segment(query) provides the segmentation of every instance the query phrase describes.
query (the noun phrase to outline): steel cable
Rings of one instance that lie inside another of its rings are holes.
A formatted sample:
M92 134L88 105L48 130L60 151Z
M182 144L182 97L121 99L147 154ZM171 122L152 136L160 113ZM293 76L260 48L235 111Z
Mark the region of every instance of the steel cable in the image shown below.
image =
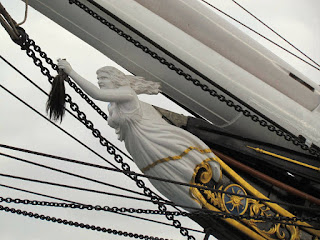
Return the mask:
M228 14L211 4L205 0L199 0L201 1L218 11L234 21L238 23L244 27L258 35L276 46L290 54L300 60L312 67L319 71L320 71L320 68L317 67L307 61L295 54L285 48L268 38L251 28L245 24L234 18ZM287 41L287 44L288 43L305 56L317 65L319 66L319 65L306 55L303 52L296 48L291 44ZM232 0L232 1L236 3L236 2ZM286 41L287 40L283 39L284 40Z
M218 193L223 194L227 194L231 195L238 196L250 199L254 199L261 202L268 202L276 204L281 205L292 207L299 209L301 209L312 212L320 212L320 209L311 208L289 203L275 201L268 199L258 198L253 196L234 193L227 192L220 190L199 185L186 183L175 181L169 179L165 179L141 174L131 171L126 171L118 169L111 168L99 165L93 164L88 163L75 160L56 156L49 155L45 157L51 157L51 156L55 159L63 161L70 162L83 165L111 171L122 173L129 175L133 175L150 179L154 179L154 180L166 182L183 186L192 187L202 190L207 190ZM6 145L0 144L0 147L8 148L9 149L15 150L43 156L47 155L41 153L8 146ZM16 160L21 161L32 164L51 169L53 168L40 164L36 163L23 159L12 156L5 154L0 153L2 155ZM190 208L189 206L175 205L177 207ZM55 171L60 171L59 169ZM173 204L172 202L169 204ZM133 192L136 193L138 192Z
M111 184L95 179L83 176L66 171L59 169L51 167L41 164L26 160L27 159L24 159L16 157L6 154L0 152L0 156L4 156L8 158L9 158L26 163L34 165L40 167L44 168L61 173L79 178L89 181L97 183L114 188L135 194L144 196L144 194L136 191L118 186ZM85 165L83 161L81 165Z
M53 186L61 187L66 188L83 191L106 195L111 196L119 197L129 199L140 201L151 202L155 202L151 200L146 198L141 198L130 196L119 194L103 191L91 189L63 184L52 182L35 179L28 178L24 177L16 176L13 175L0 173L0 176L8 178L16 179L33 182L38 183L45 184ZM166 202L161 202L162 204Z
M311 61L319 67L320 67L320 66L317 62L312 59L307 55L295 46L281 35L269 26L256 16L244 7L237 2L238 1L232 0L233 2L250 15L254 18L259 22L262 24L279 37L300 53Z

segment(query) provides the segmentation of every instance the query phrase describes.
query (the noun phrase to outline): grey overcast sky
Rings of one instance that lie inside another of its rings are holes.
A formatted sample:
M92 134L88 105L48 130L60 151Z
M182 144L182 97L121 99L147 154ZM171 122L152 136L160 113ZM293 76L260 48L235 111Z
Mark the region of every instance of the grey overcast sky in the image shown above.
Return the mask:
M0 88L0 144L4 144L71 158L93 163L104 165L105 163L59 130L27 108ZM320 4L319 0L308 0L304 1L292 0L238 0L242 4L315 60L320 62L320 19L319 14ZM103 55L54 23L39 13L30 8L27 21L23 26L32 39L53 59L62 58L67 58L82 75L94 82L96 78L95 73L96 69L104 65L116 65ZM92 239L127 239L127 238L46 222L4 212L0 212L0 240L13 240L17 239L32 240L75 239L79 240ZM184 239L175 228L108 213L79 210L64 209L7 204L8 206L70 220L126 231L171 239ZM94 205L142 208L156 209L154 205L148 203L85 192L66 189L0 177L0 183L60 197L71 200ZM0 173L10 174L20 176L99 190L127 194L125 192L44 169L19 162L0 156ZM64 163L53 160L1 149L0 152L9 154L117 185L138 191L137 187L123 175ZM44 114L46 97L25 80L5 63L0 59L0 83ZM48 92L49 86L46 80L30 59L10 39L6 32L0 27L0 54ZM210 0L213 4L248 25L279 43L285 45L281 40L250 17L230 0ZM88 130L71 117L67 115L61 126L111 161L112 159ZM76 95L71 92L73 99L80 104L81 108L109 140L124 150L124 145L118 142L113 130L98 116ZM320 81L320 73L270 45L265 40L253 35L255 39L283 58L312 80ZM24 3L19 0L1 0L1 2L17 22L22 21L24 13ZM186 112L161 96L143 97L144 100L156 105L182 113ZM46 198L0 187L0 196L25 199L50 200ZM190 220L184 218L180 220L183 226L200 230L202 229ZM169 223L163 216L151 217L152 219ZM198 239L203 239L203 235L191 232ZM97 103L105 112L106 104ZM134 164L130 164L133 171L138 171Z

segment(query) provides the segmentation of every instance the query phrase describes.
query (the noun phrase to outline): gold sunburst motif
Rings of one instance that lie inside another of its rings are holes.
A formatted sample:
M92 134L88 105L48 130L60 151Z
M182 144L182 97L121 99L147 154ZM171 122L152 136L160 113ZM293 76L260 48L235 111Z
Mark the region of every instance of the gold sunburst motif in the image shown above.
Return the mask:
M239 213L240 212L239 208L240 206L244 207L244 204L240 201L244 200L244 197L237 196L235 195L231 195L227 194L227 195L230 199L231 200L225 203L227 204L231 203L232 205L232 209L229 210L232 211L236 208L237 208L237 212ZM238 189L237 194L241 194L242 192L243 191L239 190ZM234 188L232 188L232 192L235 193Z
M246 193L244 189L239 185L235 184L231 184L226 187L224 191L232 193L230 194L224 193L222 197L224 205L225 208L228 213L232 213L236 214L241 215L246 212L248 205L247 197L235 195L233 194L246 195Z

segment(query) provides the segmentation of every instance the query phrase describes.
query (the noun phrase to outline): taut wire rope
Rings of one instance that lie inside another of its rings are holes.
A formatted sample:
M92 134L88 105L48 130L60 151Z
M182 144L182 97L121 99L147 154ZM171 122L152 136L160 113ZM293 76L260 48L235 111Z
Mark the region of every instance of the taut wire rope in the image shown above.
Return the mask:
M146 175L137 173L132 171L126 171L118 169L111 168L103 166L79 161L72 159L65 158L56 156L48 155L41 153L28 150L0 144L0 147L29 153L49 157L55 159L74 163L97 168L126 174L131 175L135 175L137 176L156 180L184 186L193 187L199 189L209 190L213 192L222 193L220 194L226 193L230 195L238 196L258 200L256 201L275 203L275 204L288 206L313 212L316 211L320 211L320 210L313 208L301 206L299 205L282 202L275 201L267 199L259 198L253 196L227 192L220 190L199 185L192 184L175 181L169 179L165 179ZM31 164L36 165L47 168L51 168L44 165L32 162L24 159L1 153L0 155L13 159ZM191 208L187 206L175 205L180 207Z
M277 32L275 30L265 23L260 19L244 7L236 1L234 0L232 0L233 2L250 15L262 24L279 37L300 53L311 61L315 64L320 67L320 65L315 61L307 55L294 45Z
M48 93L47 93L33 81L18 69L6 59L2 56L0 54L0 58L7 64L17 72L25 79L28 81L39 90L44 94L47 96L49 96ZM125 156L130 160L133 161L133 159L127 154L110 142L109 143L118 150ZM82 121L76 115L72 113L69 109L65 108L66 111L76 119ZM107 162L111 165L115 167L117 166L113 165L110 161L107 161L104 157L103 160Z
M226 13L205 0L199 0L201 1L208 5L216 10L234 21L238 23L249 30L263 38L276 46L281 49L293 56L307 64L312 67L319 71L320 71L320 68L319 68L307 61L295 54L283 47L277 43L266 37L260 33L251 28L247 25L243 23ZM317 63L316 64L319 66Z
M44 181L42 180L29 178L25 177L17 176L9 174L0 173L1 178L2 177L16 179L43 184L48 185L65 188L71 189L88 192L105 195L112 196L140 201L149 202L153 202L152 200L145 198L136 197L113 193L105 191L90 189L82 187L80 187L64 184L57 183L48 181ZM162 203L166 203L167 202L160 202ZM171 203L169 202L167 203L169 204Z
M144 194L136 191L118 186L111 184L95 179L83 176L73 173L59 169L51 167L24 159L16 157L11 155L5 154L0 152L0 156L3 156L9 158L26 163L34 165L40 167L48 169L68 175L83 179L89 181L97 183L114 188L125 191L130 192L135 194L144 196ZM84 165L86 164L81 164Z
M17 23L12 19L10 15L6 10L0 2L0 22L1 24L7 32L12 40L15 41L19 39L19 34L17 30Z

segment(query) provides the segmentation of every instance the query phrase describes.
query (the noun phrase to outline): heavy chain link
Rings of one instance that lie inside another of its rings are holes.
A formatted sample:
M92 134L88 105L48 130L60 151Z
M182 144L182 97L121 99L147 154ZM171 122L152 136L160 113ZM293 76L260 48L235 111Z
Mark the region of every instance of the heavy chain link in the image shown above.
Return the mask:
M40 47L36 44L34 40L30 39L28 35L23 28L19 27L18 30L20 34L20 38L19 41L14 41L19 45L20 45L22 50L25 50L27 55L32 58L35 65L40 68L41 73L48 78L49 83L52 84L53 78L50 73L49 69L44 66L41 60L36 56L35 52L38 52L39 56L45 60L52 68L53 70L58 71L58 66L54 63L52 59L48 57L46 53L42 51ZM101 140L101 136L100 132L96 129L94 129L93 123L89 120L87 120L85 113L79 110L79 106L73 102L71 97L69 94L65 94L65 100L70 104L70 108L77 113L79 120L89 129L93 131L93 135L100 138L100 142L101 141L105 142L103 146L108 146L108 152L113 151L109 148L114 148L118 150L127 157L131 159L128 155L123 152L110 142L104 138ZM72 88L84 99L86 100L88 104L98 112L103 118L107 120L107 115L73 82L68 77L67 81Z
M113 207L96 205L96 206L85 204L67 203L42 201L25 199L13 198L9 198L0 197L0 202L20 204L41 206L56 207L77 209L86 210L104 211L108 212L121 213L135 213L140 214L161 215L184 216L184 217L197 216L211 216L215 218L222 218L224 219L229 218L237 220L245 219L250 220L255 220L271 222L280 222L284 224L297 225L302 226L294 223L298 222L313 222L320 223L320 217L295 217L273 216L259 216L239 215L228 213L206 210L198 211L191 213L187 212L177 211L172 212L149 209L117 207ZM172 224L176 227L179 226L179 222L175 222Z
M169 240L167 239L161 238L145 235L134 233L124 231L116 230L108 228L92 225L76 222L59 218L58 218L47 216L41 214L31 212L23 211L19 209L11 208L0 205L0 211L2 211L14 213L20 215L27 216L33 218L47 221L66 225L83 228L90 230L107 233L121 236L139 239L154 240Z
M119 163L124 171L130 171L130 167L129 164L125 163L122 156L115 151L118 150L123 154L127 156L127 155L111 143L105 138L101 134L99 130L94 128L92 121L88 120L85 114L80 110L78 105L72 101L71 95L66 94L66 102L69 103L70 107L73 111L77 113L78 119L83 124L92 131L93 136L99 139L101 145L107 148L108 153L114 156L114 160ZM32 58L35 65L41 69L41 73L47 77L49 82L52 83L53 79L50 72L47 68L43 66L42 61L36 56L34 51L39 53L40 57L44 58L49 65L55 70L58 69L57 65L48 57L46 53L42 51L40 47L36 45L34 40L30 39L27 33L21 28L19 28L20 38L16 43L21 46L21 49L26 51L27 55ZM149 197L153 203L158 205L159 210L166 212L167 208L163 203L159 203L160 197L149 189L145 185L144 181L140 179L136 176L125 173L128 177L135 181L137 186L142 189L144 194ZM166 218L173 221L174 226L180 229L180 233L184 236L186 236L188 240L196 240L192 235L190 235L187 229L181 226L181 223L177 220L175 220L173 216L169 214L165 214ZM69 79L71 88L72 86L78 94L81 91L84 96L85 94ZM131 158L128 155L129 160ZM34 49L32 51L31 47ZM115 165L111 164L115 167Z
M45 67L43 65L41 60L35 56L35 52L37 52L41 58L43 58L46 62L48 64L52 67L52 69L58 72L58 67L53 61L53 60L48 57L46 53L42 51L41 47L35 44L35 41L29 38L29 37L22 28L19 27L18 30L20 34L21 38L20 37L19 41L15 41L16 43L20 45L23 50L26 50L27 55L33 59L35 65L39 67L40 67L41 71L42 74L48 77L49 82L52 84L53 78L50 74L50 71ZM74 82L72 82L69 77L66 82L88 103L94 110L106 120L108 119L108 118L107 114L102 111ZM34 51L33 50L29 48L32 47Z
M290 133L281 127L277 127L268 120L264 119L265 116L260 117L256 114L251 112L247 109L240 105L236 103L222 94L219 94L216 90L212 89L207 85L201 83L198 79L194 78L189 74L184 72L181 68L176 67L173 63L171 63L163 57L158 54L142 44L131 36L108 21L96 13L84 4L77 0L69 0L69 4L75 4L94 18L125 39L136 47L140 49L145 53L149 55L154 59L158 60L162 64L166 66L171 70L176 72L179 76L183 76L186 80L192 82L196 86L201 88L205 92L209 93L213 97L224 103L229 107L249 118L254 122L259 123L261 127L266 127L269 131L274 133L297 146L299 146L304 150L317 157L320 157L320 151L303 143L299 138L294 136ZM218 84L214 83L217 88ZM262 115L261 112L257 114ZM222 88L219 86L220 89L224 89Z
M42 206L54 207L67 208L86 210L106 211L109 212L131 213L145 214L164 215L168 213L179 216L187 216L188 212L164 212L159 210L147 209L143 209L139 208L139 209L132 208L118 207L114 207L95 205L95 206L88 204L67 203L61 202L53 202L43 201L24 199L5 197L0 197L0 202L8 203L23 204L27 205Z

